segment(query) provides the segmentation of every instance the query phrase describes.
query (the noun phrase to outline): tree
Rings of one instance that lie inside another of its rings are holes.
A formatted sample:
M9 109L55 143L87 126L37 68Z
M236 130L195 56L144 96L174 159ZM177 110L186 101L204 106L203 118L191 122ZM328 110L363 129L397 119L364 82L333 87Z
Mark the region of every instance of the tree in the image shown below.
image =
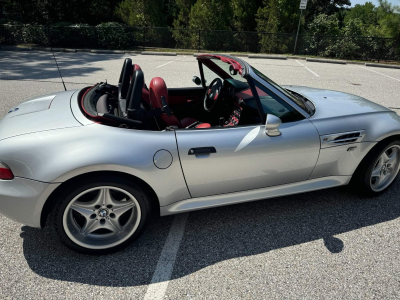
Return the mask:
M321 36L326 35L337 35L340 33L338 24L338 20L335 15L333 15L329 16L324 14L320 14L310 23L308 27L310 31L313 35Z
M257 12L257 8L255 0L232 0L231 3L233 16L232 21L232 26L235 30L244 31L255 31L256 25L255 16Z
M347 12L344 21L346 23L353 19L358 19L366 26L374 25L375 27L378 23L378 16L375 5L370 2L367 2L363 5L357 4Z
M165 17L163 13L164 4L162 0L123 0L119 5L116 10L116 14L126 23L133 26L165 26Z
M173 22L173 27L176 28L188 28L189 26L189 17L192 7L196 2L196 0L176 0L176 4L178 12L176 14L175 19Z
M193 6L189 15L189 27L192 29L203 29L226 30L230 29L231 18L232 16L232 11L229 0L198 0Z
M308 24L312 22L314 18L321 14L329 15L333 15L341 10L349 9L345 7L347 6L348 8L351 4L350 0L309 0L307 6L307 8L305 16L306 24Z
M265 6L259 8L256 16L257 18L257 31L261 33L259 34L260 38L261 52L268 52L266 53L276 52L275 50L278 45L278 40L275 34L278 32L279 23L278 6L278 0L265 0L264 3Z

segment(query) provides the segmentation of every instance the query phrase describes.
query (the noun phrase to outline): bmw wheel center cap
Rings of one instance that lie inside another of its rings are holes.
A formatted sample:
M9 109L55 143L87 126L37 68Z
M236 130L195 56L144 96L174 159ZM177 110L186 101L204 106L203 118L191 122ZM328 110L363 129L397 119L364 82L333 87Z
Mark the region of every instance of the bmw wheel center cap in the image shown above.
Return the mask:
M105 209L101 209L100 211L99 209L98 215L101 217L107 217L108 213L109 212Z

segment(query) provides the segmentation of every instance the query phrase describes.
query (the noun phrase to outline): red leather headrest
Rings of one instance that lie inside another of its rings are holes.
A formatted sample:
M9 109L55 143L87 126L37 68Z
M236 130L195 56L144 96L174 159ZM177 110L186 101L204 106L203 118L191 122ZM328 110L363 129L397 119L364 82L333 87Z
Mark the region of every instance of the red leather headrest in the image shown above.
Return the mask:
M151 80L149 88L149 96L150 102L153 108L160 108L162 107L161 96L164 96L167 103L168 103L168 92L167 87L163 79L159 77L156 77Z

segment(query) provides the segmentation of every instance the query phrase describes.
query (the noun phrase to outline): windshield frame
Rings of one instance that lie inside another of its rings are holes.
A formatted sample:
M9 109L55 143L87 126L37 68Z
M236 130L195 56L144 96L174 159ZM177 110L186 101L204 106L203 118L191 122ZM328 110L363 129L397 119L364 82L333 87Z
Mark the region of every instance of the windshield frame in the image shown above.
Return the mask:
M248 75L258 82L263 85L273 93L284 101L291 106L300 113L307 119L311 116L307 111L297 104L295 100L292 100L294 96L290 94L290 93L263 74L257 70L253 70L256 69L249 65L249 73ZM258 94L256 97L258 102L260 100L258 96ZM262 75L262 77L257 74L258 73Z

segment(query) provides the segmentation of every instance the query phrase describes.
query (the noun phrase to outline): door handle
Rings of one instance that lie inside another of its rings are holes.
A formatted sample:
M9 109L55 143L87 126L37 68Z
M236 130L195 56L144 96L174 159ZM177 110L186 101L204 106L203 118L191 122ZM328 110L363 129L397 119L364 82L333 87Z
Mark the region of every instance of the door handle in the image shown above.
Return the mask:
M190 148L188 154L188 155L205 154L216 153L216 151L215 147L200 147L196 148Z

